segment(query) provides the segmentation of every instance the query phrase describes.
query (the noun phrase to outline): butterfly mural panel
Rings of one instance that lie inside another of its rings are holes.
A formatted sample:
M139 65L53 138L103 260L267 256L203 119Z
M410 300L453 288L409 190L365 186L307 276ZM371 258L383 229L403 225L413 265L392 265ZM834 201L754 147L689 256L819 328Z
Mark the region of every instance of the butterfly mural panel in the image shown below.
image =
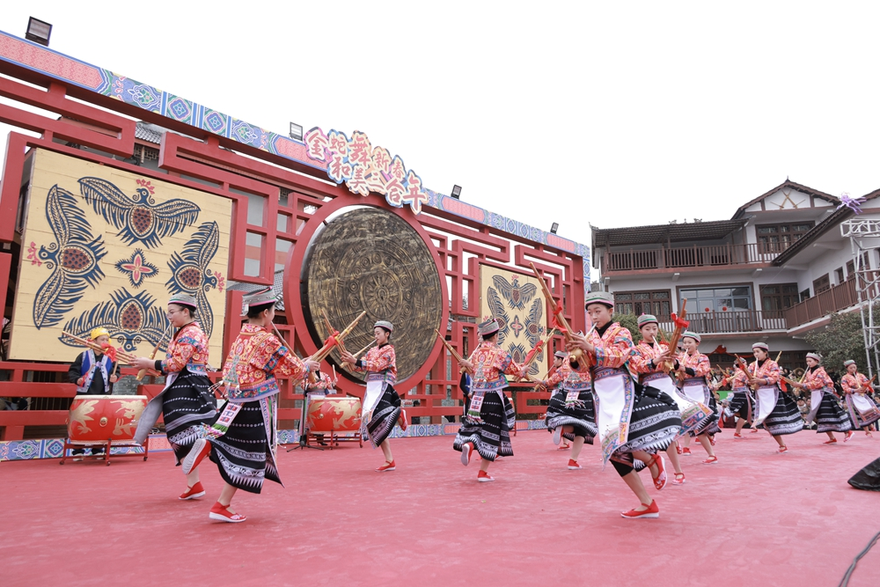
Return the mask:
M65 331L86 338L91 329L100 326L110 330L112 344L134 354L149 355L154 347L169 336L165 305L172 294L184 292L195 296L199 305L197 319L210 339L211 361L222 364L222 337L226 311L223 275L228 274L232 202L225 198L38 148L31 155L32 174L23 217L22 250L10 338L10 359L70 362L82 349L61 334Z
M494 317L499 323L499 342L513 357L515 362L523 362L531 349L547 335L546 301L539 283L534 275L515 272L508 268L503 268L487 265L480 265L481 317ZM545 378L548 368L548 354L545 347L533 363L529 373L536 377Z

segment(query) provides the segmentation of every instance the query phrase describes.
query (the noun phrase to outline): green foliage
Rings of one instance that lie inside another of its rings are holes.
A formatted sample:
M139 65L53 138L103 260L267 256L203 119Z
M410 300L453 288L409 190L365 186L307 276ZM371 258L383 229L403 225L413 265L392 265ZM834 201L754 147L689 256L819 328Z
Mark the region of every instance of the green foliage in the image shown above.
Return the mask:
M860 372L868 373L860 312L853 311L845 314L831 313L830 322L826 327L812 331L805 336L805 340L823 357L822 363L826 370L844 374L843 362L851 359L856 361ZM880 305L874 307L875 314L880 310Z
M623 314L615 313L612 317L612 322L618 322L623 327L628 329L631 333L634 344L638 344L642 339L638 326L637 317L633 314Z

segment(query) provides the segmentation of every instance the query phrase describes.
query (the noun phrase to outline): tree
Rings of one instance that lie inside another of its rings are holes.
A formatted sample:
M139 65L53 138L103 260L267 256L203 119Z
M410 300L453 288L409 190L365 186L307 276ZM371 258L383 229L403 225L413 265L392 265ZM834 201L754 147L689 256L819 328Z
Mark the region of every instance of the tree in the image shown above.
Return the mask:
M631 333L634 344L638 344L642 339L638 326L638 318L633 314L625 314L615 313L612 317L612 322L618 322L623 327L628 329Z
M860 312L855 310L845 314L835 313L830 314L830 322L825 328L816 330L807 334L804 339L823 357L822 365L828 370L844 373L843 362L851 359L856 361L860 372L868 373ZM880 303L874 309L875 314L880 310Z

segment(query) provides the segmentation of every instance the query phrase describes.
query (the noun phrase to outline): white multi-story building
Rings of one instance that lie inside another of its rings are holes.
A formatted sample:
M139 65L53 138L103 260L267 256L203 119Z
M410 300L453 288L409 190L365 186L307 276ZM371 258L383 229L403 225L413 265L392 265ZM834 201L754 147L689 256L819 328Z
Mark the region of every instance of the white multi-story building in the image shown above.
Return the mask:
M685 299L690 328L702 335L701 351L709 355L713 364L731 365L734 353L751 355L751 344L760 340L768 344L774 357L781 351L780 363L785 367L802 367L809 347L802 337L810 330L826 326L830 312L857 309L859 301L858 284L865 290L865 278L873 278L873 271L856 279L857 269L851 239L841 235L841 224L850 220L880 219L880 189L864 197L860 215L833 196L788 180L737 209L731 220L669 224L611 229L592 228L593 264L600 272L604 289L614 293L617 312L636 314L653 313L664 323ZM880 239L859 241L865 270L880 269ZM876 296L872 290L862 293L862 298ZM662 328L672 331L669 321Z

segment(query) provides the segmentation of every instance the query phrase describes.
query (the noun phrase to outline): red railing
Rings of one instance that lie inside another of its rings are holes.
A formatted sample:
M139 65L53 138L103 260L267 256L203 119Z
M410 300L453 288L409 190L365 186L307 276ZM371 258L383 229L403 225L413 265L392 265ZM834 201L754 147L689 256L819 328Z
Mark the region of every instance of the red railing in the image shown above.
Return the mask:
M718 267L734 265L765 264L771 261L785 249L777 246L772 250L755 243L749 244L730 244L703 246L677 247L661 247L650 250L608 251L603 257L602 272L629 271L698 267Z
M787 330L785 318L782 311L736 310L722 311L688 313L687 318L690 323L689 330L702 334L710 334L721 333L725 334L736 333L761 332L771 330ZM674 325L669 317L658 317L661 329L669 333L674 329Z
M824 291L785 310L785 318L789 328L794 328L833 313L858 304L858 293L856 289L856 279L850 279L842 283ZM875 274L878 272L870 272Z

